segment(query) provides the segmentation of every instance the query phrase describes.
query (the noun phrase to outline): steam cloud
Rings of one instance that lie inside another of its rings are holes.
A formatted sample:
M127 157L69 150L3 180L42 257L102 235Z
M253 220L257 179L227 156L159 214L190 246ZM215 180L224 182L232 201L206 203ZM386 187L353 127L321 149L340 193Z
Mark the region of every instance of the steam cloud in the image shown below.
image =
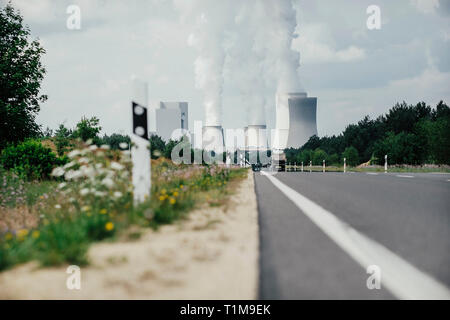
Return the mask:
M189 1L175 0L175 5L180 11L183 22L190 24L193 31L187 42L198 50L198 56L195 62L196 87L202 90L203 94L205 113L206 125L221 125L222 99L224 80L224 70L225 64L231 68L230 73L241 92L244 103L249 111L249 124L265 124L265 93L273 91L282 92L296 92L301 90L298 74L299 62L299 53L292 50L291 46L297 24L295 11L290 0L248 0L244 1L234 0L223 1L193 0Z

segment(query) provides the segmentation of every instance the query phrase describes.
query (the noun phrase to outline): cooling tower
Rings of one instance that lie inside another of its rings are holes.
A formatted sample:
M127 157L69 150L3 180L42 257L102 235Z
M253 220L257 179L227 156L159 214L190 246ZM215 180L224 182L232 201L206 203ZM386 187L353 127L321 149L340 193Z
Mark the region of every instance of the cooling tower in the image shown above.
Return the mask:
M225 147L224 139L223 130L221 126L205 126L204 125L202 134L203 142L203 149L207 151L214 151L218 153L224 152L224 145Z
M317 134L316 112L317 106L317 98L313 97L307 97L307 93L287 93L285 94L277 94L276 99L276 128L273 145L273 149L281 151L287 148L298 148L302 146L308 141L310 137Z
M267 132L266 125L250 125L247 127L246 134L246 146L248 151L262 151L267 150L268 146L267 141Z

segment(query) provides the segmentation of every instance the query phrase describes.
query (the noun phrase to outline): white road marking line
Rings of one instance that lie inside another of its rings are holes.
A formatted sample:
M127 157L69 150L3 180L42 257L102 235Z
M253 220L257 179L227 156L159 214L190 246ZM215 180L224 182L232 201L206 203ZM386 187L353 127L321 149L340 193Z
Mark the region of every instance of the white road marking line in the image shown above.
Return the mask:
M370 172L365 173L368 175L378 175L378 173Z
M396 175L397 177L404 178L414 178L414 176L406 175Z
M376 265L380 267L382 271L382 285L386 286L393 295L400 299L450 299L450 290L432 277L424 272L418 269L382 245L360 233L347 224L343 222L331 213L286 185L276 178L264 172L261 172L305 214L310 219L326 234L366 270L369 265Z

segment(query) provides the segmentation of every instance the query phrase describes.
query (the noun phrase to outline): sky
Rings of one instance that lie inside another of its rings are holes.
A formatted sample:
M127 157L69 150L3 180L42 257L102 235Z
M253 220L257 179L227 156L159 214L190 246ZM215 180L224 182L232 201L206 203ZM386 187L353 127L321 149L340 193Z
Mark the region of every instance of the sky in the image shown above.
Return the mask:
M198 56L198 49L189 43L190 36L194 31L195 25L180 9L180 0L12 0L12 4L20 10L34 37L38 37L46 51L43 62L47 70L41 92L50 98L42 106L36 121L44 127L56 128L61 122L72 128L82 116L99 116L104 132L110 134L114 132L127 133L130 127L130 80L137 77L149 83L149 105L158 105L160 101L189 101L189 125L192 129L194 120L204 120L203 94L196 84L195 62ZM294 0L297 36L292 42L292 50L299 52L300 67L297 71L303 88L311 96L318 97L317 121L319 136L338 134L350 123L355 123L366 115L373 117L383 114L397 102L416 103L422 101L435 106L441 99L450 104L450 0L320 0ZM224 128L240 128L247 125L248 93L242 91L243 80L253 59L241 50L244 63L236 63L236 57L224 60L221 122ZM265 88L252 93L265 98L265 107L255 106L253 110L263 112L269 128L274 128L276 83L268 81ZM366 12L367 7L374 4L381 8L381 30L369 30L365 24L369 16ZM67 29L67 6L77 4L81 11L81 30ZM238 48L245 48L246 37L252 38L244 23L234 27L234 35L229 37ZM260 18L255 30L267 29L267 22ZM263 79L273 79L275 74L262 74ZM0 0L2 7L7 0Z

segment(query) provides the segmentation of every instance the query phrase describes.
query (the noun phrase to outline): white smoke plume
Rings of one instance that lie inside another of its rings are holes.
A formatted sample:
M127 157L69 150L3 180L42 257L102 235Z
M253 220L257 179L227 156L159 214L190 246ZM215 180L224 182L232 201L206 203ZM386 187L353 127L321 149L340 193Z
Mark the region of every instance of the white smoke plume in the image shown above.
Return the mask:
M181 12L182 20L186 23L191 25L193 31L189 38L189 44L195 47L199 53L195 62L196 86L203 91L206 125L221 125L222 99L225 59L231 70L232 80L237 84L241 92L244 103L247 107L249 124L265 124L265 93L270 92L297 92L301 90L298 74L299 62L299 53L291 49L292 41L295 36L294 32L297 24L295 11L290 0L222 0L218 1L204 0L174 0L176 8Z
M222 99L223 85L223 71L225 59L224 42L234 18L233 9L237 1L226 1L192 0L188 1L180 0L175 0L175 5L180 11L184 22L193 23L193 31L189 37L188 44L196 48L199 54L195 62L196 87L202 90L203 94L205 113L205 121L207 126L216 126L221 125Z

